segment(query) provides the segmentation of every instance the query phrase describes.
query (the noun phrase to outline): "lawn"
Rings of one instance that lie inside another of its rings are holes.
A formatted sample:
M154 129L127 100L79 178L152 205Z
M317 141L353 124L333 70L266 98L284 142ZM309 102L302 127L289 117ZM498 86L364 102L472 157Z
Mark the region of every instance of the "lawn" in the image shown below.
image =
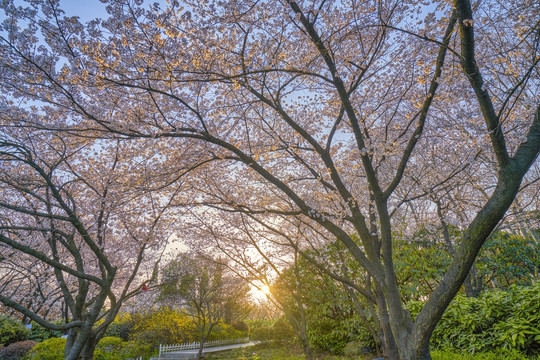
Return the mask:
M301 350L298 346L290 345L260 344L255 346L251 347L218 353L208 355L207 360L305 360ZM432 351L432 360L537 360L537 357L526 357L516 351L509 351L502 350L493 352L472 354L458 354L453 352L437 351ZM315 353L314 359L319 360L349 360L353 358L356 360L371 360L378 357L374 355L356 356L352 357L341 355L335 355L320 353Z
M218 353L208 355L207 360L304 360L304 356L300 348L296 346L290 345L285 346L281 345L265 344L260 344L252 347L239 349ZM324 354L316 354L314 359L321 360L347 360L347 357L343 356ZM365 359L372 359L370 357Z

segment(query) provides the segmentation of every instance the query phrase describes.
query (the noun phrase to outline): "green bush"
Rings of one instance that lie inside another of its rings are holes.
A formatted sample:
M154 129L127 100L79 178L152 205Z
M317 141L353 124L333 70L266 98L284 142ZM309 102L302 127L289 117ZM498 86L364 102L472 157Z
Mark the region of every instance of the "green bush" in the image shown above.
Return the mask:
M246 334L240 331L233 328L232 326L224 324L219 325L214 327L209 337L208 336L208 341L217 340L237 339L246 337Z
M269 341L273 340L274 336L273 335L273 330L271 327L265 326L260 326L262 327L258 327L251 331L250 335L250 339L254 341Z
M37 342L30 340L26 340L24 341L16 342L11 344L0 351L0 359L5 360L20 360L24 359L28 352L29 352L36 346Z
M364 342L360 341L353 341L348 343L347 343L343 350L343 354L348 357L353 358L357 358L361 355L372 352L372 348L365 346Z
M312 320L309 324L307 333L311 348L337 354L342 354L347 343L351 341L351 333L348 324L345 322L340 323L335 320L328 317L318 317L316 322Z
M66 342L66 338L51 338L38 344L31 350L27 356L29 360L64 360L64 350Z
M30 333L30 331L20 322L6 315L0 315L0 344L3 344L4 346L27 339Z
M128 342L124 342L122 348L121 352L122 359L133 359L138 358L142 356L144 359L148 359L152 356L157 355L158 351L158 348L153 348L150 344L139 341L130 341Z
M271 327L274 322L274 320L266 318L264 319L254 319L246 320L246 322L250 328L252 330L253 330L259 327Z
M31 323L32 326L30 332L29 339L39 342L52 338L61 337L64 333L61 331L48 329L34 322ZM63 321L54 321L51 323L59 325L64 323Z
M283 317L278 318L272 326L273 332L273 339L276 341L283 341L290 342L297 338L291 326L286 319L284 315Z
M246 322L242 321L237 321L231 324L231 326L232 328L245 334L248 334L250 329L249 325Z
M518 351L530 355L540 354L540 283L532 286L523 288L513 287L507 291L499 291L484 293L478 298L467 298L463 296L459 296L451 303L434 331L431 341L432 346L436 349L444 349L459 352L476 353L498 348ZM418 314L422 305L418 302L412 302L407 307L413 315Z
M348 310L346 304L343 300L339 306L332 307L327 305L325 311L318 310L308 314L308 326L307 333L310 344L313 349L336 354L343 354L347 344L351 342L357 342L361 343L360 348L375 348L375 340L369 331L364 325L359 316Z
M151 345L136 341L124 342L121 338L113 337L106 337L101 339L97 345L94 354L94 360L122 360L142 357L147 359L156 354L151 350L153 349Z
M113 337L105 337L98 342L94 354L94 360L122 360L143 357L143 359L148 359L152 356L156 355L156 352L151 345L141 342L134 341L124 342L121 338ZM66 342L66 338L51 338L39 344L28 353L27 360L64 360L64 350Z
M126 321L116 322L116 321L110 324L105 332L105 337L118 337L124 340L124 341L128 341L130 336L130 332L134 325L132 321Z
M105 348L106 347L118 349L122 348L123 340L118 337L114 337L110 336L112 337L105 337L103 338L98 342L97 347L101 348Z
M94 355L94 360L122 360L121 352L124 346L124 343L122 339L118 337L103 337L98 343L95 350Z

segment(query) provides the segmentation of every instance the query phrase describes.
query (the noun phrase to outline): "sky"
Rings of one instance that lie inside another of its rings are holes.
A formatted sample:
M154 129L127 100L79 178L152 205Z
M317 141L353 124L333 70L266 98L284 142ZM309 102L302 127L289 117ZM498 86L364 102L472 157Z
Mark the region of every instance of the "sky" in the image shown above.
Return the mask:
M61 8L65 11L67 16L79 16L82 21L85 22L93 19L99 17L103 18L107 16L106 9L105 11L106 4L104 4L98 0L60 0Z
M79 16L82 22L86 22L93 19L98 18L107 18L106 6L107 5L98 0L60 0L61 8L65 11L67 16ZM143 7L145 7L156 2L162 4L162 8L166 7L165 6L166 0L144 0Z

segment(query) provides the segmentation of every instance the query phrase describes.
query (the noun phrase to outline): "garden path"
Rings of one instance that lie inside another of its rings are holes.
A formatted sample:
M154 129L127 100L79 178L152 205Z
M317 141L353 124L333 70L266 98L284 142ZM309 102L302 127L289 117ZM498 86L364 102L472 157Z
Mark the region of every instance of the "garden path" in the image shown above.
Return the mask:
M196 359L198 351L198 349L193 349L189 350L185 350L163 353L158 357L151 358L151 360L187 360ZM247 343L226 345L208 348L203 348L203 356L209 353L229 350L237 348L246 347L256 345L256 342L249 342Z

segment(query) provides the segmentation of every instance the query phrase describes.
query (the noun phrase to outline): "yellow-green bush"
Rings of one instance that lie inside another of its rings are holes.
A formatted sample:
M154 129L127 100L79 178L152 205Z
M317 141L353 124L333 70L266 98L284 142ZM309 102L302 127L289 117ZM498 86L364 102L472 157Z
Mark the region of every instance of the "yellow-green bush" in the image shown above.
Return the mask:
M29 360L63 360L64 356L64 350L66 342L66 338L51 338L38 344L29 352L27 356Z
M106 337L101 339L97 345L94 354L94 360L122 360L142 357L147 360L152 355L154 355L152 351L152 346L136 341L124 342L121 338L115 337Z
M151 345L168 344L187 342L195 341L198 337L197 330L191 319L180 311L172 309L162 308L161 309L143 314L132 314L133 326L130 335L130 339L137 340L150 343Z

